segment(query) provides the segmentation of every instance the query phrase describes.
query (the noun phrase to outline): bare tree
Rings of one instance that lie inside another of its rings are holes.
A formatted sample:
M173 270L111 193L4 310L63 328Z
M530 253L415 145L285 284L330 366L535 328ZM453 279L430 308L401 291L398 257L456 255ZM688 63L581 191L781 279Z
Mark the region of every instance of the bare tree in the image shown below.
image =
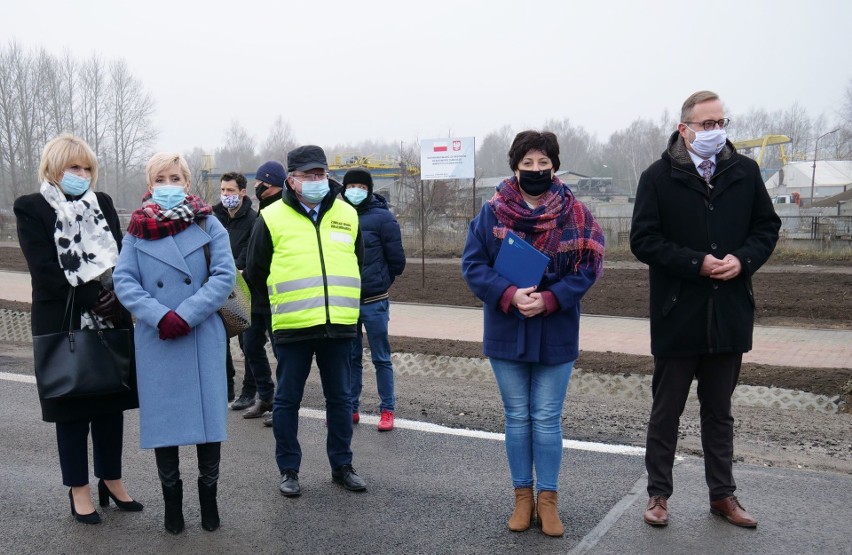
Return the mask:
M157 136L151 121L154 110L154 102L150 94L145 93L140 82L131 75L124 60L114 62L110 65L109 86L111 100L109 104L109 130L111 141L111 157L110 162L114 195L118 197L131 191L136 191L137 187L127 182L132 173L137 179L145 160L150 154L150 147Z
M220 174L228 171L253 172L259 166L255 152L255 140L241 125L237 120L233 120L224 135L224 146L216 150L215 155L216 168Z
M484 138L477 152L476 157L477 175L484 177L497 177L509 174L508 151L514 137L514 133L509 125L505 125L500 128L487 134Z
M298 146L295 135L289 123L284 121L283 117L279 115L274 122L266 139L261 150L261 163L264 161L274 160L282 163L286 163L286 154Z
M99 159L106 158L107 112L108 95L107 97L108 82L106 64L100 56L95 54L81 65L79 84L80 109L78 133L94 150Z
M427 237L441 219L454 216L458 200L457 189L450 186L449 181L433 180L422 180L419 173L420 163L420 143L416 142L401 150L401 164L404 176L399 204L399 211L404 220L412 222L418 234ZM412 173L411 168L417 168Z
M668 139L675 127L667 113L664 113L659 122L639 118L632 123L624 130L618 131L612 134L608 142L603 148L602 159L610 171L616 183L627 188L632 193L635 189L641 174L649 165L658 159L666 147Z
M568 118L561 120L548 120L543 127L557 135L560 147L561 170L569 169L574 172L586 175L593 175L600 166L600 157L601 147L596 138L585 130L582 126L578 127L571 124Z
M20 150L22 145L18 138L17 88L14 86L17 66L14 59L20 55L20 48L15 42L11 42L0 54L0 179L2 179L3 189L11 196L6 199L7 204L24 190L21 183Z

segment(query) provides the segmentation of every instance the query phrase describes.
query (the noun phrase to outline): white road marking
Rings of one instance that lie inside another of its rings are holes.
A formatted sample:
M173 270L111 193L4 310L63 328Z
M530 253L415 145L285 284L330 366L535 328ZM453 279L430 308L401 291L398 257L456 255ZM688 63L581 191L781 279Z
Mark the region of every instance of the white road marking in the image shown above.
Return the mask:
M430 423L396 418L393 427L438 434L503 441L505 441L505 434L475 430L451 428ZM592 442L587 442L565 439L563 443L563 448L576 450L633 456L644 456L645 448L623 445L614 445ZM32 384L36 384L34 376L4 372L0 372L0 380L12 381ZM315 409L303 408L299 410L301 416L317 419L326 419L325 411ZM378 424L379 416L367 415L361 415L361 421L367 424Z

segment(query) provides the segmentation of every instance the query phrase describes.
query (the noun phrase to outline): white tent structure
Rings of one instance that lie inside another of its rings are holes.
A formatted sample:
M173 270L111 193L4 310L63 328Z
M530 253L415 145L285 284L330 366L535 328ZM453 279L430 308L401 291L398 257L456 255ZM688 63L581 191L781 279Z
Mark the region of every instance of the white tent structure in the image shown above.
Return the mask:
M814 170L812 161L803 161L786 164L781 170L766 181L766 186L771 196L798 193L803 201L809 200L811 195L812 178ZM852 189L852 161L821 161L817 161L814 183L814 201L842 193L848 189Z

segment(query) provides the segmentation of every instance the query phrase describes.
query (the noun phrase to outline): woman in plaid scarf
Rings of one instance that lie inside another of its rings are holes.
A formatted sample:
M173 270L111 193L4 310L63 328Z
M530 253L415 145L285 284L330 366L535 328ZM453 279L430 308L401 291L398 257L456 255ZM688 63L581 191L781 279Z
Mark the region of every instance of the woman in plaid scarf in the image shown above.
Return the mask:
M557 510L557 485L562 453L562 410L569 380L578 352L580 300L603 271L604 243L603 233L589 211L554 174L559 168L559 146L555 135L549 132L523 131L516 136L509 151L509 162L514 175L500 183L494 195L471 224L463 255L463 275L473 293L483 301L485 322L483 350L490 360L503 401L506 421L506 448L515 495L515 509L508 522L510 530L520 532L528 529L538 515L543 534L559 537L565 532ZM496 257L509 229L550 258L539 285L520 288L494 269ZM536 506L533 499L534 486L538 493Z
M227 403L225 363L226 335L218 310L234 287L235 268L227 232L212 214L212 208L196 196L190 194L190 173L186 161L178 154L159 153L146 166L148 189L141 208L133 212L114 275L116 295L136 318L135 334L140 412L140 442L142 448L154 448L165 502L165 529L178 534L184 527L178 445L196 445L199 473L198 483L202 528L211 531L220 526L216 500L221 442L225 440ZM204 251L205 245L209 245L209 266ZM205 229L196 224L206 218Z

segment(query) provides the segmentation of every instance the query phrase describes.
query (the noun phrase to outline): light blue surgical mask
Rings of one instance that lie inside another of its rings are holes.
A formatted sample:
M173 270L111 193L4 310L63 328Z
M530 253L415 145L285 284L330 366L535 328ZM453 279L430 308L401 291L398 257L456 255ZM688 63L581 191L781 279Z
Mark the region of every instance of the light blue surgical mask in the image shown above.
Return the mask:
M329 182L327 178L319 181L300 181L302 185L302 195L305 200L311 203L320 203L329 192Z
M240 204L241 198L239 194L235 195L221 195L221 201L224 207L228 209L233 209L237 208Z
M85 193L89 188L91 183L90 179L81 177L66 170L60 183L60 186L65 193L72 196L79 196Z
M368 191L357 187L353 187L345 190L344 195L353 205L359 205L366 199L368 195Z
M183 202L186 197L186 192L183 186L175 185L163 185L152 188L152 200L162 208L167 210L174 208Z

